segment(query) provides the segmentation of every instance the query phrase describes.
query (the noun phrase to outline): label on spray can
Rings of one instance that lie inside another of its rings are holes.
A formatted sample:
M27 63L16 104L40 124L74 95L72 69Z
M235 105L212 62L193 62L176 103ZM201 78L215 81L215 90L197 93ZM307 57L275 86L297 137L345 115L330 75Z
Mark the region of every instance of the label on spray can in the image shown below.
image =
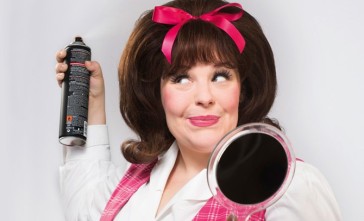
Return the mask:
M85 65L85 61L91 60L91 51L89 47L85 45L81 37L76 37L74 42L66 47L67 54L65 61L68 66L62 86L62 96L59 133L59 140L61 144L72 146L81 146L85 144L87 135L88 103L90 74Z

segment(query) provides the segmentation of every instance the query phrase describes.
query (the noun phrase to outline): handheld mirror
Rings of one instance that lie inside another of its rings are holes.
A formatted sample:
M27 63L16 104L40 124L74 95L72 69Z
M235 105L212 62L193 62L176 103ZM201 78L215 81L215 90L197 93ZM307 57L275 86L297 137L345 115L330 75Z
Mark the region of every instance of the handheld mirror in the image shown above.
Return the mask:
M280 130L273 126L262 123L253 123L240 126L235 129L222 138L213 151L208 166L207 173L209 186L213 195L218 202L230 210L240 220L248 220L251 215L256 212L264 209L276 202L284 193L287 189L293 177L295 168L295 157L292 148L288 139Z

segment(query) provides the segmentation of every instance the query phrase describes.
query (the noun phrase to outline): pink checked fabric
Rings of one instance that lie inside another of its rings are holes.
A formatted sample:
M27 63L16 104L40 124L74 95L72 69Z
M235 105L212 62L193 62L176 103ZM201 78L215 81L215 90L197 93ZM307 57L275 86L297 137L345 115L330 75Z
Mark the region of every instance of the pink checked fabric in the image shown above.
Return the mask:
M132 164L120 182L117 186L107 204L101 217L100 221L112 221L121 209L127 202L133 194L138 190L140 186L149 181L151 171L158 160L156 160L149 164Z
M115 218L118 213L136 191L144 184L149 181L151 171L155 165L157 160L149 164L132 164L131 166L120 182L117 186L105 208L100 221L111 221ZM207 202L201 209L192 221L225 221L229 215L229 210L222 206L212 197ZM265 221L265 210L253 214L248 221Z
M227 217L230 215L230 211L224 207L222 206L212 197L208 201L195 217L192 221L226 221ZM248 220L249 221L265 221L265 210L259 212L252 214Z

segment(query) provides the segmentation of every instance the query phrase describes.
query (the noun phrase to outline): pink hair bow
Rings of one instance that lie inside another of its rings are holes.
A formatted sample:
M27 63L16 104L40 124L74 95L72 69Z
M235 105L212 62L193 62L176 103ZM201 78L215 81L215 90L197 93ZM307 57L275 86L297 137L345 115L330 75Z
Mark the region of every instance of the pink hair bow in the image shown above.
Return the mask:
M171 62L171 57L172 49L174 42L181 27L187 22L192 19L201 19L201 20L213 23L214 25L223 30L230 36L237 46L241 54L245 46L245 41L242 35L237 29L231 22L239 19L243 15L243 11L236 13L224 13L219 11L222 9L228 7L236 7L242 9L241 5L237 3L231 3L220 7L212 11L196 17L180 9L171 7L163 6L157 6L155 7L152 20L157 23L165 24L174 25L167 33L164 39L162 46L162 51L170 64Z

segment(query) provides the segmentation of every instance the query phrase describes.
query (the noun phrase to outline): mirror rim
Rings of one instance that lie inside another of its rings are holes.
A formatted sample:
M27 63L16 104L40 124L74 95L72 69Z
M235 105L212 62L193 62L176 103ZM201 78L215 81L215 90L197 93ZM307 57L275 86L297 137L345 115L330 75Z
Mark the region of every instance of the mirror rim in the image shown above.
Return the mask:
M291 143L283 132L274 126L264 123L249 123L237 127L225 135L217 144L212 152L208 163L207 172L208 185L213 196L220 204L227 208L237 212L242 209L248 209L250 213L267 208L281 198L288 188L292 180L296 165L296 160ZM286 175L282 184L275 193L263 201L253 204L241 204L227 198L220 189L217 180L217 176L216 174L219 161L225 151L231 143L240 137L248 134L252 134L257 133L269 135L278 141L285 151L287 159L287 170Z

